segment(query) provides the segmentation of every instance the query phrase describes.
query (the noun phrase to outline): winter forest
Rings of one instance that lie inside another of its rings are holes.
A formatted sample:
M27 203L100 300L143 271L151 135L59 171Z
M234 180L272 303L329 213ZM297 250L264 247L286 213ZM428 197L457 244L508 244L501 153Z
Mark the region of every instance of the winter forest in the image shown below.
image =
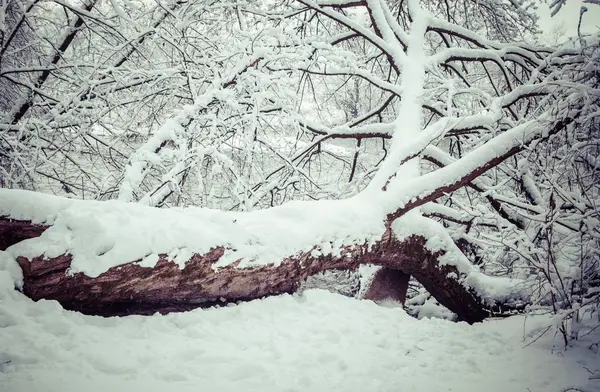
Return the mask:
M600 17L599 0L237 0L0 0L0 392L49 391L479 391L600 392ZM541 23L540 13L564 20L570 32Z

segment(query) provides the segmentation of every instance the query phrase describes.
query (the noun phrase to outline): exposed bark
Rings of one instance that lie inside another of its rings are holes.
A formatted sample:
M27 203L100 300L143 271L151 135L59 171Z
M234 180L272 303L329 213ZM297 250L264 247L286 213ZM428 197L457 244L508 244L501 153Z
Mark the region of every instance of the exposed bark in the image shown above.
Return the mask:
M390 300L397 301L402 304L404 303L409 285L410 275L398 270L387 268L380 268L375 274L363 298L375 301Z
M234 264L215 271L212 266L224 254L225 248L217 247L203 255L195 254L182 269L163 254L154 268L142 267L135 261L111 268L94 279L81 273L69 274L71 255L64 255L49 259L40 256L30 260L24 257L16 258L24 274L24 293L35 300L44 299L57 300L66 308L89 314L108 315L143 314L184 310L220 302L243 301L284 293L294 292L302 281L309 276L331 268L346 269L356 268L359 264L375 264L415 276L440 302L458 315L460 319L471 323L483 320L488 314L480 299L448 274L460 275L454 266L439 266L438 259L444 251L432 252L425 247L425 238L414 235L400 242L388 230L374 246L349 246L342 248L340 256L313 256L308 252L289 257L277 266L271 265L248 268L239 268ZM32 229L31 233L38 236L40 232ZM0 219L0 226L6 223L5 219ZM29 232L21 227L21 233Z
M40 236L48 227L43 225L33 224L29 221L22 221L9 219L0 217L0 250L4 251L10 246L26 239Z

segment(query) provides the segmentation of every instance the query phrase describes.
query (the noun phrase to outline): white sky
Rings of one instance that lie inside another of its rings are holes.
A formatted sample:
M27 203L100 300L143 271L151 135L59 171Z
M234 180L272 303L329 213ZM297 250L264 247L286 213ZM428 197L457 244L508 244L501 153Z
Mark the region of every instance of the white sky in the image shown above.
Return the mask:
M550 35L556 26L564 26L564 38L576 35L580 9L583 2L582 0L567 0L567 3L561 9L558 14L553 17L550 16L550 12L549 5L544 2L540 2L538 13L540 17L539 23L542 30ZM582 22L582 32L588 33L600 30L600 5L586 4L588 11L584 14ZM548 37L550 41L553 38Z

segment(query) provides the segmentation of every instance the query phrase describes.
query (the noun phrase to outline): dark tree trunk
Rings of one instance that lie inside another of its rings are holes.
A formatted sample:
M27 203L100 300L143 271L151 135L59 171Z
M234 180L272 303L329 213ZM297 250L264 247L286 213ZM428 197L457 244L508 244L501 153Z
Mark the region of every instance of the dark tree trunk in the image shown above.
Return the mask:
M389 300L393 300L403 304L407 293L410 275L403 272L402 271L384 267L378 270L375 274L364 296L365 299L376 301Z
M35 300L44 299L57 300L66 308L88 314L105 315L146 314L186 310L202 306L233 301L245 301L277 294L294 292L302 281L309 276L331 268L344 269L356 268L359 264L372 264L384 266L390 276L396 271L396 281L388 281L388 290L401 293L402 276L412 275L424 285L438 301L458 315L460 319L471 323L483 320L488 314L480 299L451 276L461 276L453 266L439 266L438 259L444 251L432 252L425 247L426 240L419 236L412 236L398 242L388 230L374 246L348 246L343 248L339 257L330 255L315 257L309 252L286 258L279 266L270 265L239 269L234 263L215 272L212 267L225 252L225 248L217 247L202 255L196 254L186 263L183 269L163 255L153 268L141 266L135 261L111 268L97 277L89 277L82 273L68 274L72 256L64 255L49 259L40 256L32 259L17 256L17 261L23 270L25 294ZM39 235L43 227L4 219L0 219L0 235L4 244L20 240L29 233L33 236ZM10 227L18 227L18 234L11 232ZM397 282L400 287L393 287Z
M10 246L26 239L38 237L48 228L48 226L33 224L29 221L22 221L9 219L0 217L0 250L4 251Z

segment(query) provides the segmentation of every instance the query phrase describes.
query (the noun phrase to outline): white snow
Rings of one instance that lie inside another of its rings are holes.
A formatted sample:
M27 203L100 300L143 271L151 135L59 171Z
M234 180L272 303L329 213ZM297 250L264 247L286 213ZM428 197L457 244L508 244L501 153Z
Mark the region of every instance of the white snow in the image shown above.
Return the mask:
M438 304L434 298L431 297L426 299L421 305L417 307L417 312L416 316L418 319L431 318L435 318L452 320L456 316L446 308Z
M115 266L141 259L144 266L151 266L159 259L154 255L167 254L182 267L193 253L205 253L214 247L223 246L229 249L214 267L223 267L241 259L240 267L279 263L285 258L302 252L313 251L327 254L339 252L341 245L362 244L380 239L385 229L383 219L385 215L376 203L368 203L359 197L343 200L329 201L291 202L270 209L247 212L228 212L203 208L181 208L159 209L139 204L116 201L82 201L18 190L0 189L0 214L13 218L38 222L54 222L40 237L23 241L10 247L8 251L14 256L36 257L42 255L52 258L69 252L73 257L71 272L82 272L89 276L94 277Z
M0 189L0 216L6 216L16 220L29 220L33 223L40 224L44 223L49 225L54 223L54 219L59 212L67 208L78 201L62 197L57 197L42 193L24 191L18 190Z
M538 327L548 320L518 317L491 321L471 326L438 319L414 320L400 308L379 306L369 301L360 301L318 290L310 290L299 296L284 295L237 305L163 316L112 318L91 317L63 310L55 301L34 302L14 290L11 275L0 268L0 392L66 392L243 391L247 392L316 391L372 392L387 391L468 391L503 392L507 391L562 392L567 386L580 385L587 392L599 390L600 380L589 380L590 373L600 369L599 356L582 345L564 352L551 346L560 346L560 339L550 333L525 348L522 334L531 332L529 326ZM7 253L0 253L0 259L4 258L7 266Z

